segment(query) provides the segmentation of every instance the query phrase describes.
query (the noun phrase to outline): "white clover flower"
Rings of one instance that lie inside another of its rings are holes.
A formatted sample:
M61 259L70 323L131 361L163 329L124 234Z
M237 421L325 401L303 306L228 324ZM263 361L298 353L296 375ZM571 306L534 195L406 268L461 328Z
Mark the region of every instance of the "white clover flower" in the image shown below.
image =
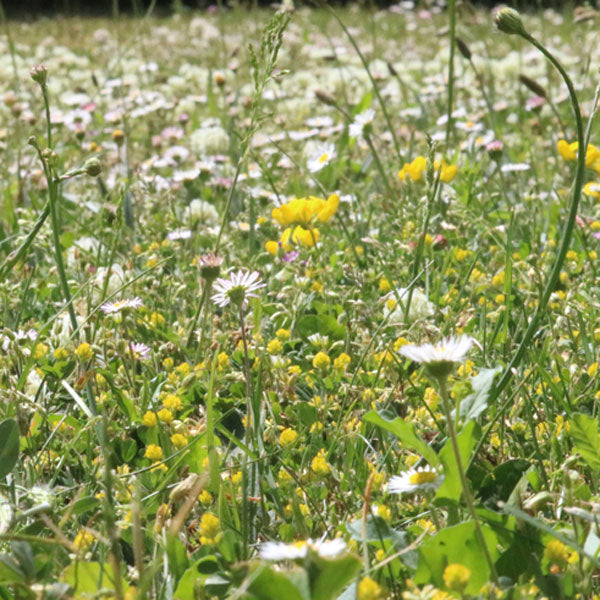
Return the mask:
M444 479L435 469L428 467L420 467L418 468L409 470L398 476L391 477L387 486L388 492L394 494L409 493L426 494L437 491Z
M362 136L364 131L365 127L369 125L373 122L375 115L375 111L370 108L355 116L353 123L349 126L349 133L350 137L357 138Z
M220 126L206 127L198 129L191 133L189 143L193 152L200 156L208 156L227 153L229 149L230 143L229 137L226 131Z
M329 337L320 333L316 333L311 335L307 338L310 343L317 348L326 348L329 344Z
M401 325L404 319L405 305L408 300L410 292L408 288L398 288L395 292L391 291L383 297L384 302L384 307L383 311L384 317L390 325ZM434 306L423 292L417 288L413 288L408 315L408 320L413 321L429 317L434 314Z
M334 144L319 144L309 158L307 162L307 167L310 172L314 173L319 171L329 164L332 160L336 158L336 152Z
M267 542L262 544L259 554L260 558L267 560L296 560L304 558L307 556L309 549L316 553L322 558L331 558L340 554L346 550L346 542L340 538L336 538L330 541L322 540L313 541L311 539L288 544L281 542Z
M198 222L208 227L212 227L218 225L219 221L219 215L215 207L210 202L199 199L193 199L183 213L186 221Z
M247 298L252 297L258 297L255 292L266 285L261 282L259 273L256 271L251 272L240 270L236 273L232 273L228 279L218 278L214 284L214 289L217 293L210 298L220 307L225 307L232 301L236 304L240 304L244 308L247 304Z

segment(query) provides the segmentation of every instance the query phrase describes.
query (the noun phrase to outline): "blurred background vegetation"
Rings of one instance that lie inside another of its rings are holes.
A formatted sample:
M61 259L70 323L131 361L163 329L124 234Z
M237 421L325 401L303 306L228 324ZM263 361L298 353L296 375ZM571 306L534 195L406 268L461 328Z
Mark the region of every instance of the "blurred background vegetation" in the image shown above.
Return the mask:
M69 16L111 16L119 14L144 14L150 9L154 14L166 15L191 9L205 9L215 5L230 8L236 6L244 7L267 6L273 4L274 0L24 0L0 0L7 17L29 20L44 17L60 15ZM583 4L597 8L598 0L579 1L575 0L508 0L502 3L521 10L533 10L550 7L555 9L568 10ZM352 3L368 7L382 8L398 3L385 0L362 0ZM427 9L432 6L445 6L445 0L414 0L415 8ZM491 7L501 3L500 0L458 0L464 4L470 4L474 6ZM296 0L295 5L313 5L326 0ZM335 0L325 2L334 5L345 5L349 3L345 0Z

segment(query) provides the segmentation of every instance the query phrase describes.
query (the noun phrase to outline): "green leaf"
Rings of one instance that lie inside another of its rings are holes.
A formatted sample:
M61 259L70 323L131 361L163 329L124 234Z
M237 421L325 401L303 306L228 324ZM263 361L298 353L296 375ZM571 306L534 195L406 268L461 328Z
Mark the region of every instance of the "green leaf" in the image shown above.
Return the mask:
M339 595L343 590L354 578L361 568L362 564L360 560L354 556L349 554L333 559L327 559L319 557L313 553L310 559L310 563L308 568L309 572L311 595L311 600L331 600Z
M16 421L12 419L8 419L0 423L0 479L6 477L12 470L16 464L18 459L20 442L18 425Z
M388 420L375 411L371 411L364 416L363 421L376 425L387 431L392 433L408 448L419 453L428 461L431 466L435 467L439 465L440 461L434 450L421 438L414 432L414 424L405 421L399 417L393 420Z
M513 459L505 462L496 467L493 472L487 475L482 484L479 493L482 501L507 502L513 490L520 480L524 472L531 466L529 462L523 459Z
M97 562L79 562L75 561L63 571L62 580L71 585L74 589L74 596L82 597L85 595L95 596L100 588L114 589L114 581L112 571L105 564L101 564ZM128 587L124 579L122 583L124 590Z
M216 573L219 569L219 565L215 556L206 556L196 562L184 572L173 596L174 600L195 600L194 590L197 581L204 581L210 575Z
M320 314L314 315L310 314L302 317L298 322L295 330L305 338L315 333L320 333L327 335L331 338L338 340L344 339L346 332L344 325L339 324L336 318L330 315L324 314Z
M415 583L419 584L432 583L437 587L444 588L443 573L448 564L458 563L468 568L471 572L470 579L465 591L466 594L477 594L485 583L489 581L490 575L489 568L483 551L476 537L474 522L471 521L443 529L434 536L426 538L419 549L419 559L418 568L414 578ZM497 547L497 538L493 530L486 525L482 524L483 535L489 552L494 563L499 555Z
M167 543L166 547L170 573L174 578L176 583L177 583L189 567L189 562L186 550L180 539L175 535L168 533L167 536Z
M368 515L366 522L366 536L365 541L370 542L380 542L387 539L392 540L396 549L400 550L408 545L407 534L403 532L396 531L389 526L385 520L380 517L373 515ZM361 518L346 524L346 528L352 539L363 542L363 522Z
M265 564L260 564L253 567L248 576L249 582L248 590L256 600L312 600L309 590L309 585L306 572L302 569L278 570Z
M585 461L589 467L596 471L600 470L600 435L598 429L598 423L596 419L587 415L580 413L573 415L570 425L570 432L575 448Z
M478 417L487 407L488 400L496 375L502 371L502 367L496 366L495 368L483 369L475 376L471 380L471 384L473 392L462 401L460 405L460 415L465 421L469 421Z
M451 440L449 438L440 452L439 456L444 468L444 481L437 493L436 500L444 498L454 501L459 501L462 493L462 487ZM471 421L465 425L457 439L463 468L468 464L472 453L481 435L481 428L475 421Z

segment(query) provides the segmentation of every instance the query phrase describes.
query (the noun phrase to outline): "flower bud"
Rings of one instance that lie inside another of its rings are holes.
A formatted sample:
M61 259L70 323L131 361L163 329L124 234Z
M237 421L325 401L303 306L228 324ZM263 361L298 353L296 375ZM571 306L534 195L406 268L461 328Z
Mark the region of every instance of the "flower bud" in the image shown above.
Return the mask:
M335 106L337 103L334 97L326 92L317 88L314 92L317 99L321 102L327 105Z
M30 69L30 75L33 81L41 85L41 86L45 86L47 81L47 75L48 71L43 63L39 65L35 66Z
M470 49L466 43L461 38L457 37L455 39L456 45L463 57L468 60L471 60L472 56Z
M495 14L494 21L497 28L501 31L508 34L514 34L522 36L528 36L527 32L523 24L520 14L515 10L508 7L503 7Z
M102 167L100 161L96 158L90 158L85 162L84 166L84 170L86 174L92 177L97 177L102 171Z
M545 88L540 84L536 81L523 74L520 74L519 77L520 82L525 85L528 89L534 93L534 94L543 98L547 98L547 93Z

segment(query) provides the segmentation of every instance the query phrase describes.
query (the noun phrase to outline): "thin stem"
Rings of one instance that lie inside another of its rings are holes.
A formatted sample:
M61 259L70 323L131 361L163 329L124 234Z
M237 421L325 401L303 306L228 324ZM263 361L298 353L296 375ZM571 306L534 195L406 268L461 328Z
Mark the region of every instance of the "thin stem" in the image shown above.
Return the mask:
M393 192L382 164L378 154L375 148L370 135L366 132L364 132L364 138L368 145L370 149L376 165L379 172L382 180L387 192L391 196L389 197L393 196Z
M496 582L498 577L493 560L489 552L477 513L475 507L473 499L463 465L454 424L452 417L447 387L447 378L443 376L438 379L439 390L446 419L448 432L452 445L463 493L469 512L474 523L476 536L487 561L490 571L491 578Z
M448 73L448 85L447 108L446 134L445 139L446 148L448 148L451 128L452 126L452 118L454 94L454 63L455 47L456 43L455 39L456 19L456 0L449 0L448 7L450 22L450 29L449 33L450 39L450 49Z
M209 293L209 289L210 289L212 285L212 281L208 280L205 280L204 286L198 307L190 325L188 333L186 347L189 348L193 340L194 332L196 326L201 312Z
M52 148L51 120L50 115L50 110L48 93L47 84L43 84L41 87L44 102L46 118L47 126L47 144L48 148Z
M559 72L567 86L569 92L577 127L578 152L577 167L572 200L567 221L563 232L559 250L543 290L541 298L520 344L497 384L491 392L489 401L491 405L510 381L517 367L530 344L546 306L559 278L573 234L583 183L585 167L585 159L587 147L585 143L583 124L578 99L572 82L565 70L548 50L529 34L525 34L521 36L536 47L555 67ZM485 436L483 436L478 445L479 449Z

